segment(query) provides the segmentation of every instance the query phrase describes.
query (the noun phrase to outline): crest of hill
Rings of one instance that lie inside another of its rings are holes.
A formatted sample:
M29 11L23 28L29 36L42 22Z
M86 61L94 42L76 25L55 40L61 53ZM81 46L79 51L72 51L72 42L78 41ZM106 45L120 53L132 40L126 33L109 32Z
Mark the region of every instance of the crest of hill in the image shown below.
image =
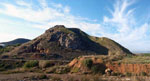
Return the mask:
M66 60L83 55L105 55L126 54L131 54L131 52L123 47L117 43L107 38L99 38L90 36L79 29L75 28L65 28L65 26L61 25L57 25L47 30L46 31L45 33L31 41L28 42L16 48L12 51L8 53L9 57L11 58L15 57L15 58L34 59L66 59Z

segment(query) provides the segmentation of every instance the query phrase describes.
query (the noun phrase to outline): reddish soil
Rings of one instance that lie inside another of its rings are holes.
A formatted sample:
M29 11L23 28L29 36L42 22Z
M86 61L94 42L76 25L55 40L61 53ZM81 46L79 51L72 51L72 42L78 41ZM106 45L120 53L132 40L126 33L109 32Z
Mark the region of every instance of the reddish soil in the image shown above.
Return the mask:
M126 72L131 73L138 74L144 72L148 74L150 73L150 64L122 64L115 63L111 64L106 64L106 66L115 72L122 73L128 73Z

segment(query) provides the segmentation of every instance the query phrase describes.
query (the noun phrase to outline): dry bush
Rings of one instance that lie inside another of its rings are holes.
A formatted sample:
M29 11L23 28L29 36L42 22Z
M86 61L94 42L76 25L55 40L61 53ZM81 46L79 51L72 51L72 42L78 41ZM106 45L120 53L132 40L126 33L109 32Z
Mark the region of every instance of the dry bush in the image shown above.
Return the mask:
M41 68L45 68L49 67L54 66L54 63L50 61L49 61L41 60L43 61L39 61L39 67Z

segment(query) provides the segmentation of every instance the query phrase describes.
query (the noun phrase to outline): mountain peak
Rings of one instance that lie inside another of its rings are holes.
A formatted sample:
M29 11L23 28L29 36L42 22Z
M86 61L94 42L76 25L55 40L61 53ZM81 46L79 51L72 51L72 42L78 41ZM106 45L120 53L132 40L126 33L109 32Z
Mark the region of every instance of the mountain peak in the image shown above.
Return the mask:
M65 26L63 25L56 25L52 28L65 28Z
M53 33L57 32L70 33L74 33L71 31L63 25L55 25L54 27L50 28L47 30L46 29L46 33Z

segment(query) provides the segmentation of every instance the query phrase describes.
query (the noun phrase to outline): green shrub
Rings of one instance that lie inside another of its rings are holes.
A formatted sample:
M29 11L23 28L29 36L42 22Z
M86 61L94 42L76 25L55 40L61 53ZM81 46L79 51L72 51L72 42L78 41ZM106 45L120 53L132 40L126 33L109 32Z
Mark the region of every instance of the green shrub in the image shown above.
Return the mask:
M27 61L24 65L23 67L26 68L30 68L38 66L39 62L35 60L31 60L33 61Z
M132 76L132 73L127 72L125 75L129 77Z
M82 61L82 64L87 67L90 68L92 67L93 63L94 62L90 59L86 59Z
M101 65L93 65L91 68L91 70L94 74L98 73L103 74L105 73L105 67Z
M140 75L143 76L147 76L147 73L145 72L141 72Z

